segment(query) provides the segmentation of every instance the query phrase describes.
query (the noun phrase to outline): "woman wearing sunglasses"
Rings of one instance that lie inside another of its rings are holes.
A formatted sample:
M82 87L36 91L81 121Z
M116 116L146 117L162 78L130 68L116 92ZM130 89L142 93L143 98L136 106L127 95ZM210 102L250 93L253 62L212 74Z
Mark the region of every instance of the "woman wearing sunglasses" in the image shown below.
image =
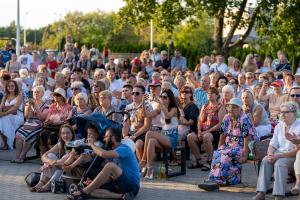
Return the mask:
M300 108L299 110L300 106L300 86L295 86L297 87L294 87L290 90L288 100L297 103L298 107L297 114L297 119L300 119Z
M169 148L175 148L177 144L178 140L178 121L180 114L173 92L168 89L162 92L160 96L159 103L160 101L160 106L152 112L146 114L147 116L151 114L151 117L161 114L162 115L161 122L163 126L162 129L161 134L152 131L147 133L144 147L144 151L142 159L140 163L140 168L143 168L141 172L145 171L145 164L147 168L147 172L145 178L145 179L152 180L153 178L153 162L155 154L155 149L163 150Z

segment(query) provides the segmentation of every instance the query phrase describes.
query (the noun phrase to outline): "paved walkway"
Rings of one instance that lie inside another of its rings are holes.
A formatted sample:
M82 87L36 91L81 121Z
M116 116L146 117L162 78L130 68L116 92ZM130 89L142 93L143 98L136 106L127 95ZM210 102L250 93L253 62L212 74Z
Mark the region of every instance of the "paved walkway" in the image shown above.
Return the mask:
M249 164L243 165L242 183L234 187L222 187L219 192L208 192L198 189L197 184L207 176L207 172L202 172L196 169L187 171L187 175L171 178L167 180L161 181L141 182L141 189L136 199L139 200L156 200L160 199L169 200L169 199L176 200L186 200L184 199L193 200L220 200L218 199L227 200L234 200L251 199L255 191L255 186L257 178L253 165ZM38 171L39 167L38 160L29 161L23 164L12 164L8 161L14 156L14 151L0 151L0 200L59 200L64 198L65 194L39 193L31 193L26 186L24 180L25 175L32 171ZM289 197L285 199L295 200L298 198L296 197ZM268 195L267 199L273 199L271 195Z

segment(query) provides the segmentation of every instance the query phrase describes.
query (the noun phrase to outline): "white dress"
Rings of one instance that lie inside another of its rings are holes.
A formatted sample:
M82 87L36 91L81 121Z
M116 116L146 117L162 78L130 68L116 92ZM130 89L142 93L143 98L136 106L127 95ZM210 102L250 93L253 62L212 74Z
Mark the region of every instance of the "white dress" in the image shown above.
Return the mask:
M9 148L12 149L13 149L13 144L15 137L15 133L16 129L20 127L24 122L23 105L21 104L17 111L17 114L15 115L11 114L0 117L0 132L6 136L7 138L7 143ZM15 105L16 103L16 98L10 101L6 100L4 105L7 106Z

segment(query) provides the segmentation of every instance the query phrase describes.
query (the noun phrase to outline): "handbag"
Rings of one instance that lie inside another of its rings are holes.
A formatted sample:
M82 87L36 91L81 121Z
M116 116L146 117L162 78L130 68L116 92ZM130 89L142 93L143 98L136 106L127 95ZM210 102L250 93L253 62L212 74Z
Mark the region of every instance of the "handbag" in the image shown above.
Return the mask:
M27 176L26 174L25 181L28 187L33 187L38 183L40 179L41 173L35 172L30 172Z
M271 140L269 137L268 139L260 140L255 142L253 148L253 155L254 153L253 160L256 161L260 161L267 155L269 144Z

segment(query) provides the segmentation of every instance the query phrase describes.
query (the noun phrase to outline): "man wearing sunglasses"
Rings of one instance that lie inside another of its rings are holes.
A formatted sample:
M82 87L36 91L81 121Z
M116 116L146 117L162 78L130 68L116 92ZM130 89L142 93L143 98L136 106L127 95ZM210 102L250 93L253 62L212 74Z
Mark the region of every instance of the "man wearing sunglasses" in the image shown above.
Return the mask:
M149 102L144 100L145 88L145 87L140 85L136 85L133 89L132 94L133 102L127 106L126 105L125 111L129 112L130 114L130 119L125 122L124 121L123 132L123 136L132 139L136 144L136 153L138 160L141 160L143 154L145 137L146 132L150 129L151 125L151 118L147 117L145 117L145 111L150 113L153 109L150 103Z
M298 108L299 108L300 108L300 86L296 86L294 87L290 90L289 97L288 97L290 101L293 101L298 104ZM300 119L300 110L298 109L297 112L297 119Z

